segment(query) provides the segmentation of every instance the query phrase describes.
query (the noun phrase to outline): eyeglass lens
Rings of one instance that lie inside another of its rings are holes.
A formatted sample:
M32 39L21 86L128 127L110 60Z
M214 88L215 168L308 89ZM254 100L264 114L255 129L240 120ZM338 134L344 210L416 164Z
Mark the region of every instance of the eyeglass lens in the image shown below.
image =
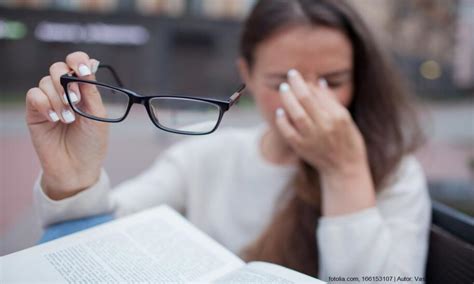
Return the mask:
M88 83L76 82L67 84L70 101L73 103L73 108L85 114L95 118L110 120L119 120L125 115L129 102L129 98L127 94L123 92L110 88L98 85ZM74 102L74 97L78 97L78 101Z
M153 119L161 127L172 131L176 131L193 134L206 133L211 132L216 126L219 120L220 114L220 109L218 105L195 99L170 97L156 97L149 101ZM126 114L130 98L127 94L121 91L111 88L91 83L76 82L72 82L67 85L69 97L75 110L93 118L110 121L119 120L123 118Z
M190 133L206 133L212 131L216 126L218 122L220 114L220 109L217 105L199 100L168 97L158 97L150 99L150 105L153 115L160 126L170 129Z

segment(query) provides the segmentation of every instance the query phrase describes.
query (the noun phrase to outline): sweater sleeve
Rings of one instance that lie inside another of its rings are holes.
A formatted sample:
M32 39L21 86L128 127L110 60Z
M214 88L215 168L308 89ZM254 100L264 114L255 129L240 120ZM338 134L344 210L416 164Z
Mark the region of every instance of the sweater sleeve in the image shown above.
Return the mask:
M40 185L41 173L34 184L34 202L40 219L40 223L44 226L63 221L86 217L94 215L113 212L118 217L161 204L165 203L184 213L185 195L187 182L186 177L187 170L185 168L189 163L191 159L187 153L186 148L179 143L167 150L155 160L152 166L134 178L125 181L112 189L106 171L102 169L98 182L92 186L72 196L58 201L50 199L44 192Z
M403 160L397 172L391 185L381 191L377 196L376 207L370 208L347 215L321 218L317 230L320 264L319 270L321 279L329 281L329 277L358 277L361 282L390 282L389 278L381 279L376 277L400 277L406 280L410 277L411 282L415 282L415 277L424 277L424 273L428 246L431 207L425 177L421 168L415 158L409 156ZM370 277L363 281L363 276Z

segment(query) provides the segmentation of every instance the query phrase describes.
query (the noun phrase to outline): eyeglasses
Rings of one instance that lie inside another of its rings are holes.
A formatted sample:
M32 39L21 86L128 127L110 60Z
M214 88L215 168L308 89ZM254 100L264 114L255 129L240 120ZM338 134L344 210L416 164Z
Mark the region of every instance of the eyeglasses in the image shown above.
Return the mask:
M137 103L144 105L150 118L155 126L165 131L179 134L192 135L204 135L214 132L218 127L225 112L237 102L245 87L244 83L232 94L228 100L223 100L207 98L169 95L143 96L124 88L122 82L113 68L109 65L100 64L97 74L107 72L116 85L110 85L105 83L78 78L74 71L61 76L60 81L66 95L67 101L75 113L92 120L113 123L121 122L126 118L133 104Z

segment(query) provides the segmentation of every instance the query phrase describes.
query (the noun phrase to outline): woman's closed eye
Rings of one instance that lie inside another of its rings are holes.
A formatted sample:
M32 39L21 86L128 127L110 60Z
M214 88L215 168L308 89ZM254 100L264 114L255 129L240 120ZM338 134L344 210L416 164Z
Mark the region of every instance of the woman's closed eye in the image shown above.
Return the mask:
M342 86L348 82L348 80L326 80L328 84L328 87L332 89L334 89L338 88Z
M278 92L279 92L279 88L282 83L287 82L283 80L278 82L273 82L267 83L267 87L272 90Z
M328 85L329 88L333 88L333 89L341 87L351 81L351 71L349 70L345 70L343 71L335 72L331 74L328 74L320 77L323 78L327 81Z
M279 89L280 84L287 82L287 74L284 72L274 72L276 73L271 73L265 76L266 77L264 82L267 87L268 88L274 91L278 91Z
M350 81L349 78L339 78L337 79L332 79L330 80L326 79L327 83L328 83L328 87L332 89L336 89L343 86L349 82ZM288 82L284 80L280 80L282 81L269 82L266 84L268 88L272 90L277 92L279 91L279 87L281 83Z

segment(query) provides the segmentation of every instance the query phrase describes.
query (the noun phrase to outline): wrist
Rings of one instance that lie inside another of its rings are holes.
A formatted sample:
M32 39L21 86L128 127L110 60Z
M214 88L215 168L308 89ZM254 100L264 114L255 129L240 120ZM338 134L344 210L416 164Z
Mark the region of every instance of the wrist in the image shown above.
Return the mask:
M372 177L370 171L368 163L361 160L360 162L348 164L331 170L321 171L321 180L323 183L323 190L326 188L332 192L343 191L345 194L349 191L357 190L361 190L361 188L369 188L373 189Z
M65 181L50 175L43 174L40 181L40 185L43 191L47 196L53 200L59 200L67 198L73 196L86 189L94 185L99 180L100 176L100 170L97 176L82 177L77 177L69 179Z
M321 173L322 210L323 216L334 216L353 213L361 210L375 206L375 191L368 163L361 163L332 171L328 171Z
M370 174L370 170L367 159L361 158L351 162L344 162L339 165L322 169L319 169L322 178L331 179L339 179L343 178L344 179L357 177L363 175Z

